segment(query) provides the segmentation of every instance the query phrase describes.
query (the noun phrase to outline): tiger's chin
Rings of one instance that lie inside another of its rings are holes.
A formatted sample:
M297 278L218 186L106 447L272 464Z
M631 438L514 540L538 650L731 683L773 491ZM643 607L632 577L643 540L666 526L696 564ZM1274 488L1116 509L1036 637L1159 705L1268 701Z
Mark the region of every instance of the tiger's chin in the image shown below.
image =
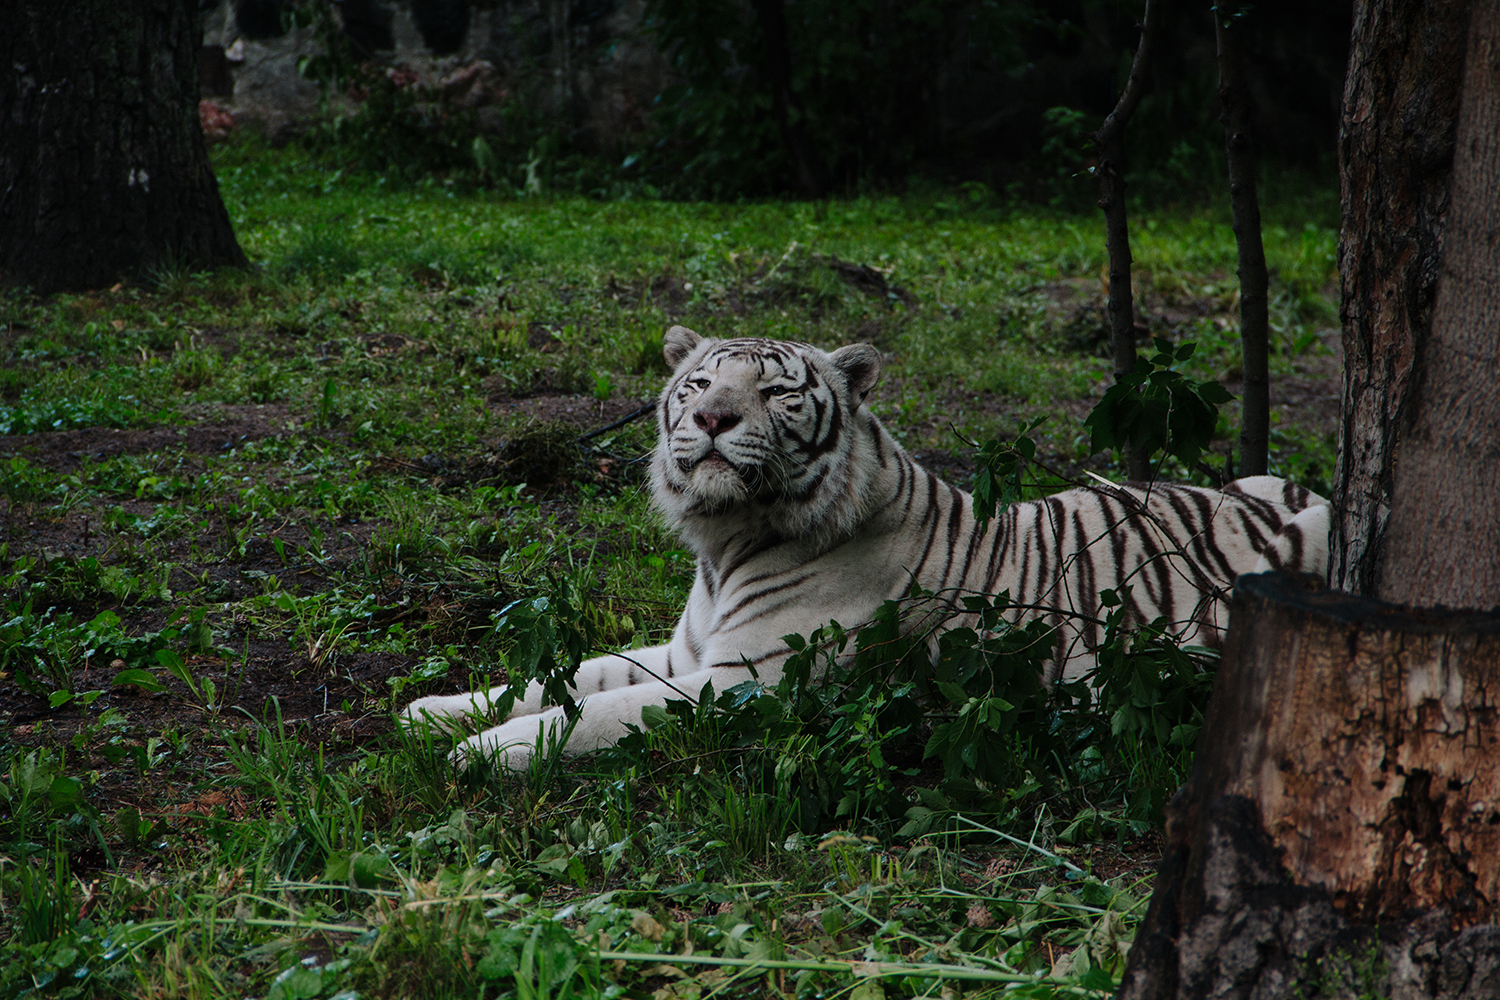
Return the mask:
M689 492L706 508L718 510L744 502L751 498L752 492L740 472L726 458L715 452L708 455L693 468L690 478Z

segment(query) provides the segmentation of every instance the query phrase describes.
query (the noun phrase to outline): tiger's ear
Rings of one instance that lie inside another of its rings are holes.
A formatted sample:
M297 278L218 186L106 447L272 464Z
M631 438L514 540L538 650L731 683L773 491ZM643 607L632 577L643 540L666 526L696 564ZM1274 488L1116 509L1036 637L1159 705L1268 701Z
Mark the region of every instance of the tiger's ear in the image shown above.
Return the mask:
M680 325L673 325L664 336L663 353L667 362L674 370L701 342L703 338L692 330Z
M882 357L880 351L869 344L855 344L840 348L830 355L832 361L844 373L852 394L862 401L878 381L882 366Z

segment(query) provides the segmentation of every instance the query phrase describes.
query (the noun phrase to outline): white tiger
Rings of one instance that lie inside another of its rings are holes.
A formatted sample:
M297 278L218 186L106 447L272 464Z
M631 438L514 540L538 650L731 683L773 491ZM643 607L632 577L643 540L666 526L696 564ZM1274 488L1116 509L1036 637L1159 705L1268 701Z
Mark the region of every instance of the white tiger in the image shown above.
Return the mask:
M865 622L883 602L907 596L913 584L942 597L1009 592L1014 604L1036 608L1059 628L1048 680L1078 676L1092 667L1100 591L1130 583L1129 618L1142 623L1163 616L1196 643L1215 643L1226 616L1224 589L1241 573L1279 567L1323 574L1327 560L1328 502L1273 476L1242 479L1219 490L1173 485L1088 487L1013 505L980 528L968 495L925 471L901 448L864 403L880 372L881 355L863 343L828 353L806 344L758 339L713 340L678 325L667 332L663 352L676 371L660 396L652 484L655 502L697 557L697 574L686 606L669 644L585 660L575 678L582 711L565 750L579 753L615 742L646 706L697 696L707 682L719 693L752 677L773 685L789 652L782 636L808 633L831 620L850 625ZM455 755L496 754L508 768L524 767L542 733L562 719L562 708L543 706L540 685L530 684L507 720L462 742ZM405 718L453 726L469 715L482 716L504 687L484 692L422 698L406 707Z

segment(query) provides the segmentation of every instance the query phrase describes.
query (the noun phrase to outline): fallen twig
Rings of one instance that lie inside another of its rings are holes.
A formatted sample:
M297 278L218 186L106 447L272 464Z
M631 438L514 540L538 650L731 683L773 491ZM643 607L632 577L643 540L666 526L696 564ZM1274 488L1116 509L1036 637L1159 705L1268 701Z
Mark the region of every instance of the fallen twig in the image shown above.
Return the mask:
M598 436L639 419L654 410L656 404L653 402L641 407L610 423L595 429L577 438L577 443L582 444Z
M667 965L691 964L754 969L775 969L836 972L863 977L884 977L907 976L923 978L997 982L1019 984L1043 984L1060 991L1066 991L1086 996L1103 996L1105 992L1048 977L935 963L912 964L889 962L779 960L751 958L733 958L694 954L690 955L607 951L600 950L597 955L601 961L639 962Z

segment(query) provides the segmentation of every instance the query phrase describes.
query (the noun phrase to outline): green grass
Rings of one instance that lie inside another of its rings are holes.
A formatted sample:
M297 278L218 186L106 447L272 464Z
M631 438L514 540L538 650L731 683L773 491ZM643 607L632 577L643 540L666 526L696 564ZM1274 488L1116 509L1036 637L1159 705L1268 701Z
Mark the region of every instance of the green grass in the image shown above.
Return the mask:
M982 440L1039 413L1053 418L1034 433L1051 468L1110 468L1082 442L1081 420L1108 376L1092 338L1104 261L1099 218L1008 204L967 190L825 203L696 204L504 196L459 180L399 187L298 152L240 145L215 152L221 188L253 270L212 274L162 267L137 286L51 299L0 299L0 433L0 505L0 994L218 997L935 995L948 988L1023 996L1105 996L1148 896L1142 840L1190 760L1197 667L1135 658L1108 709L1069 715L1028 701L1008 711L1014 739L994 743L989 777L921 758L919 738L953 720L920 712L910 689L847 677L852 700L825 688L786 702L743 694L726 711L672 719L614 751L561 767L544 755L526 776L451 771L446 740L395 731L389 711L419 694L475 687L516 664L543 625L602 648L664 641L688 592L693 561L650 510L640 467L653 433L639 422L576 445L578 435L658 391L662 331L679 321L710 335L877 342L890 366L874 406L908 446L970 460L957 432ZM1200 343L1188 371L1199 378L1235 375L1234 246L1225 211L1192 208L1142 213L1133 245L1152 330ZM1312 379L1324 369L1336 235L1333 195L1315 190L1266 205L1277 380ZM1278 425L1279 464L1315 482L1333 444L1292 412Z

